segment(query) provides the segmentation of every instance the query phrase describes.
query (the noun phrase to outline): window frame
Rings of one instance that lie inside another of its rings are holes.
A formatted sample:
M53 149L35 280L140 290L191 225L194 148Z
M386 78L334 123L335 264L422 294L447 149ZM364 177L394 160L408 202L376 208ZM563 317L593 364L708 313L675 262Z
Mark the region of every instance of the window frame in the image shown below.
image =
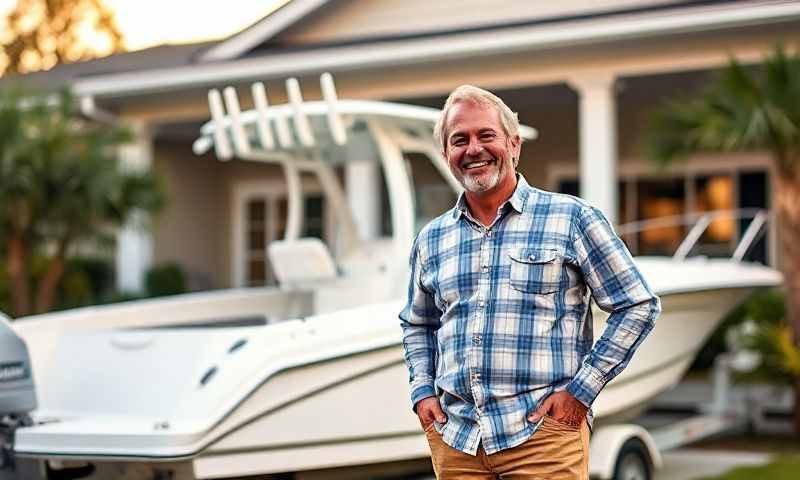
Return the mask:
M285 183L278 179L264 179L241 181L234 183L232 189L230 214L231 218L230 244L231 248L230 283L235 288L245 288L250 286L248 279L248 263L250 259L248 241L247 207L249 202L255 200L265 200L265 243L275 240L278 230L277 218L279 214L278 204L282 200L288 200L288 193ZM331 239L334 228L329 202L324 202L323 211L323 236L326 243ZM322 188L315 182L304 182L303 187L304 198L310 195L324 196ZM275 282L270 273L267 254L265 245L264 260L265 264L265 285L271 285Z

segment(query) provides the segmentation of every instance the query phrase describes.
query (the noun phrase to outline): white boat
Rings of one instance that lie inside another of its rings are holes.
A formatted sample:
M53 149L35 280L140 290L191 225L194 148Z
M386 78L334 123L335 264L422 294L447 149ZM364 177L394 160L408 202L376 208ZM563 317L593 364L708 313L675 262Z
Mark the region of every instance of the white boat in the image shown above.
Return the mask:
M426 440L410 407L398 314L404 302L408 252L415 230L413 187L404 157L407 153L425 154L454 189L458 188L430 134L439 111L410 105L336 99L331 78L322 77L323 101L303 102L295 82L288 81L290 104L267 107L262 86L253 86L256 109L241 113L234 91L209 93L212 120L204 126L194 148L198 154L214 147L220 159L237 158L282 164L290 192L287 237L269 248L279 286L197 293L19 318L12 327L28 346L39 404L28 420L14 425L13 444L6 447L20 464L48 465L39 478L209 479L296 472L298 478L368 478L371 465L385 476L425 472L429 454ZM636 257L636 262L663 303L663 314L625 371L606 387L593 406L599 426L638 415L655 396L676 384L722 317L756 288L780 285L781 274L770 268L740 260L766 218L758 212L734 257L721 260L686 256L713 214L704 216L674 257ZM393 238L361 243L343 191L331 167L348 159L341 155L343 144L376 152L390 192ZM300 172L316 173L340 227L336 249L316 239L299 239L302 225ZM606 315L596 309L594 331L602 334ZM522 136L534 139L536 130L524 126Z

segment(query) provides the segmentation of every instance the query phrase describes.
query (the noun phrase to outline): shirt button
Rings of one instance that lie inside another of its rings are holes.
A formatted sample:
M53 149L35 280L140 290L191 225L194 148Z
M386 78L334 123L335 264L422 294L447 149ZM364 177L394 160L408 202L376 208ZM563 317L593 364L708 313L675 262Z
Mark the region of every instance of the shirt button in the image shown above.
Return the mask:
M473 344L476 345L480 345L481 343L481 336L479 335L474 335L473 338Z
M485 302L481 300L480 302L479 300L479 307L483 307L485 306Z
M529 260L535 260L536 258L537 257L533 254L532 254L529 256Z
M484 273L488 273L489 269L490 268L486 265L485 264L482 268L482 270Z

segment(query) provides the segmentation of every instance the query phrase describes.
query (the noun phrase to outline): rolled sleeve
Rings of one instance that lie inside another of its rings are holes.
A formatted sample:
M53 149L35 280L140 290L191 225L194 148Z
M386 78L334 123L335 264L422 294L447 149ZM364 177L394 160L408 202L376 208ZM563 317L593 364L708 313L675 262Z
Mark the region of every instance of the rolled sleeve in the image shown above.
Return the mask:
M437 307L432 293L422 285L422 277L425 270L423 256L420 250L420 241L418 236L414 243L410 257L411 274L409 280L407 303L399 315L403 334L403 346L405 360L409 373L412 409L421 399L435 395L435 375L437 346L436 333L440 325L441 312Z
M592 404L595 399L606 383L601 373L590 365L583 364L578 372L567 386L566 389L575 398L588 407Z
M652 329L661 309L660 300L652 291L636 265L629 251L600 210L591 206L583 206L574 228L573 245L582 274L599 308L609 313L606 328L587 356L583 360L581 367L566 388L572 395L587 406L591 405L604 386L626 367L637 348Z

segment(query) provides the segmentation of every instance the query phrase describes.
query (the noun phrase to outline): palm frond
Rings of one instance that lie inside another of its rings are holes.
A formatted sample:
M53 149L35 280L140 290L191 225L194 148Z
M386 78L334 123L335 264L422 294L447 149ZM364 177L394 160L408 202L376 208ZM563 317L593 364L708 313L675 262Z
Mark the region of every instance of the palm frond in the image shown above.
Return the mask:
M643 137L643 148L645 155L663 166L675 160L685 158L694 153L727 151L766 150L772 153L781 168L789 171L800 168L800 86L800 56L787 54L779 45L761 66L746 68L733 58L728 65L697 99L672 101L664 105L653 114Z

